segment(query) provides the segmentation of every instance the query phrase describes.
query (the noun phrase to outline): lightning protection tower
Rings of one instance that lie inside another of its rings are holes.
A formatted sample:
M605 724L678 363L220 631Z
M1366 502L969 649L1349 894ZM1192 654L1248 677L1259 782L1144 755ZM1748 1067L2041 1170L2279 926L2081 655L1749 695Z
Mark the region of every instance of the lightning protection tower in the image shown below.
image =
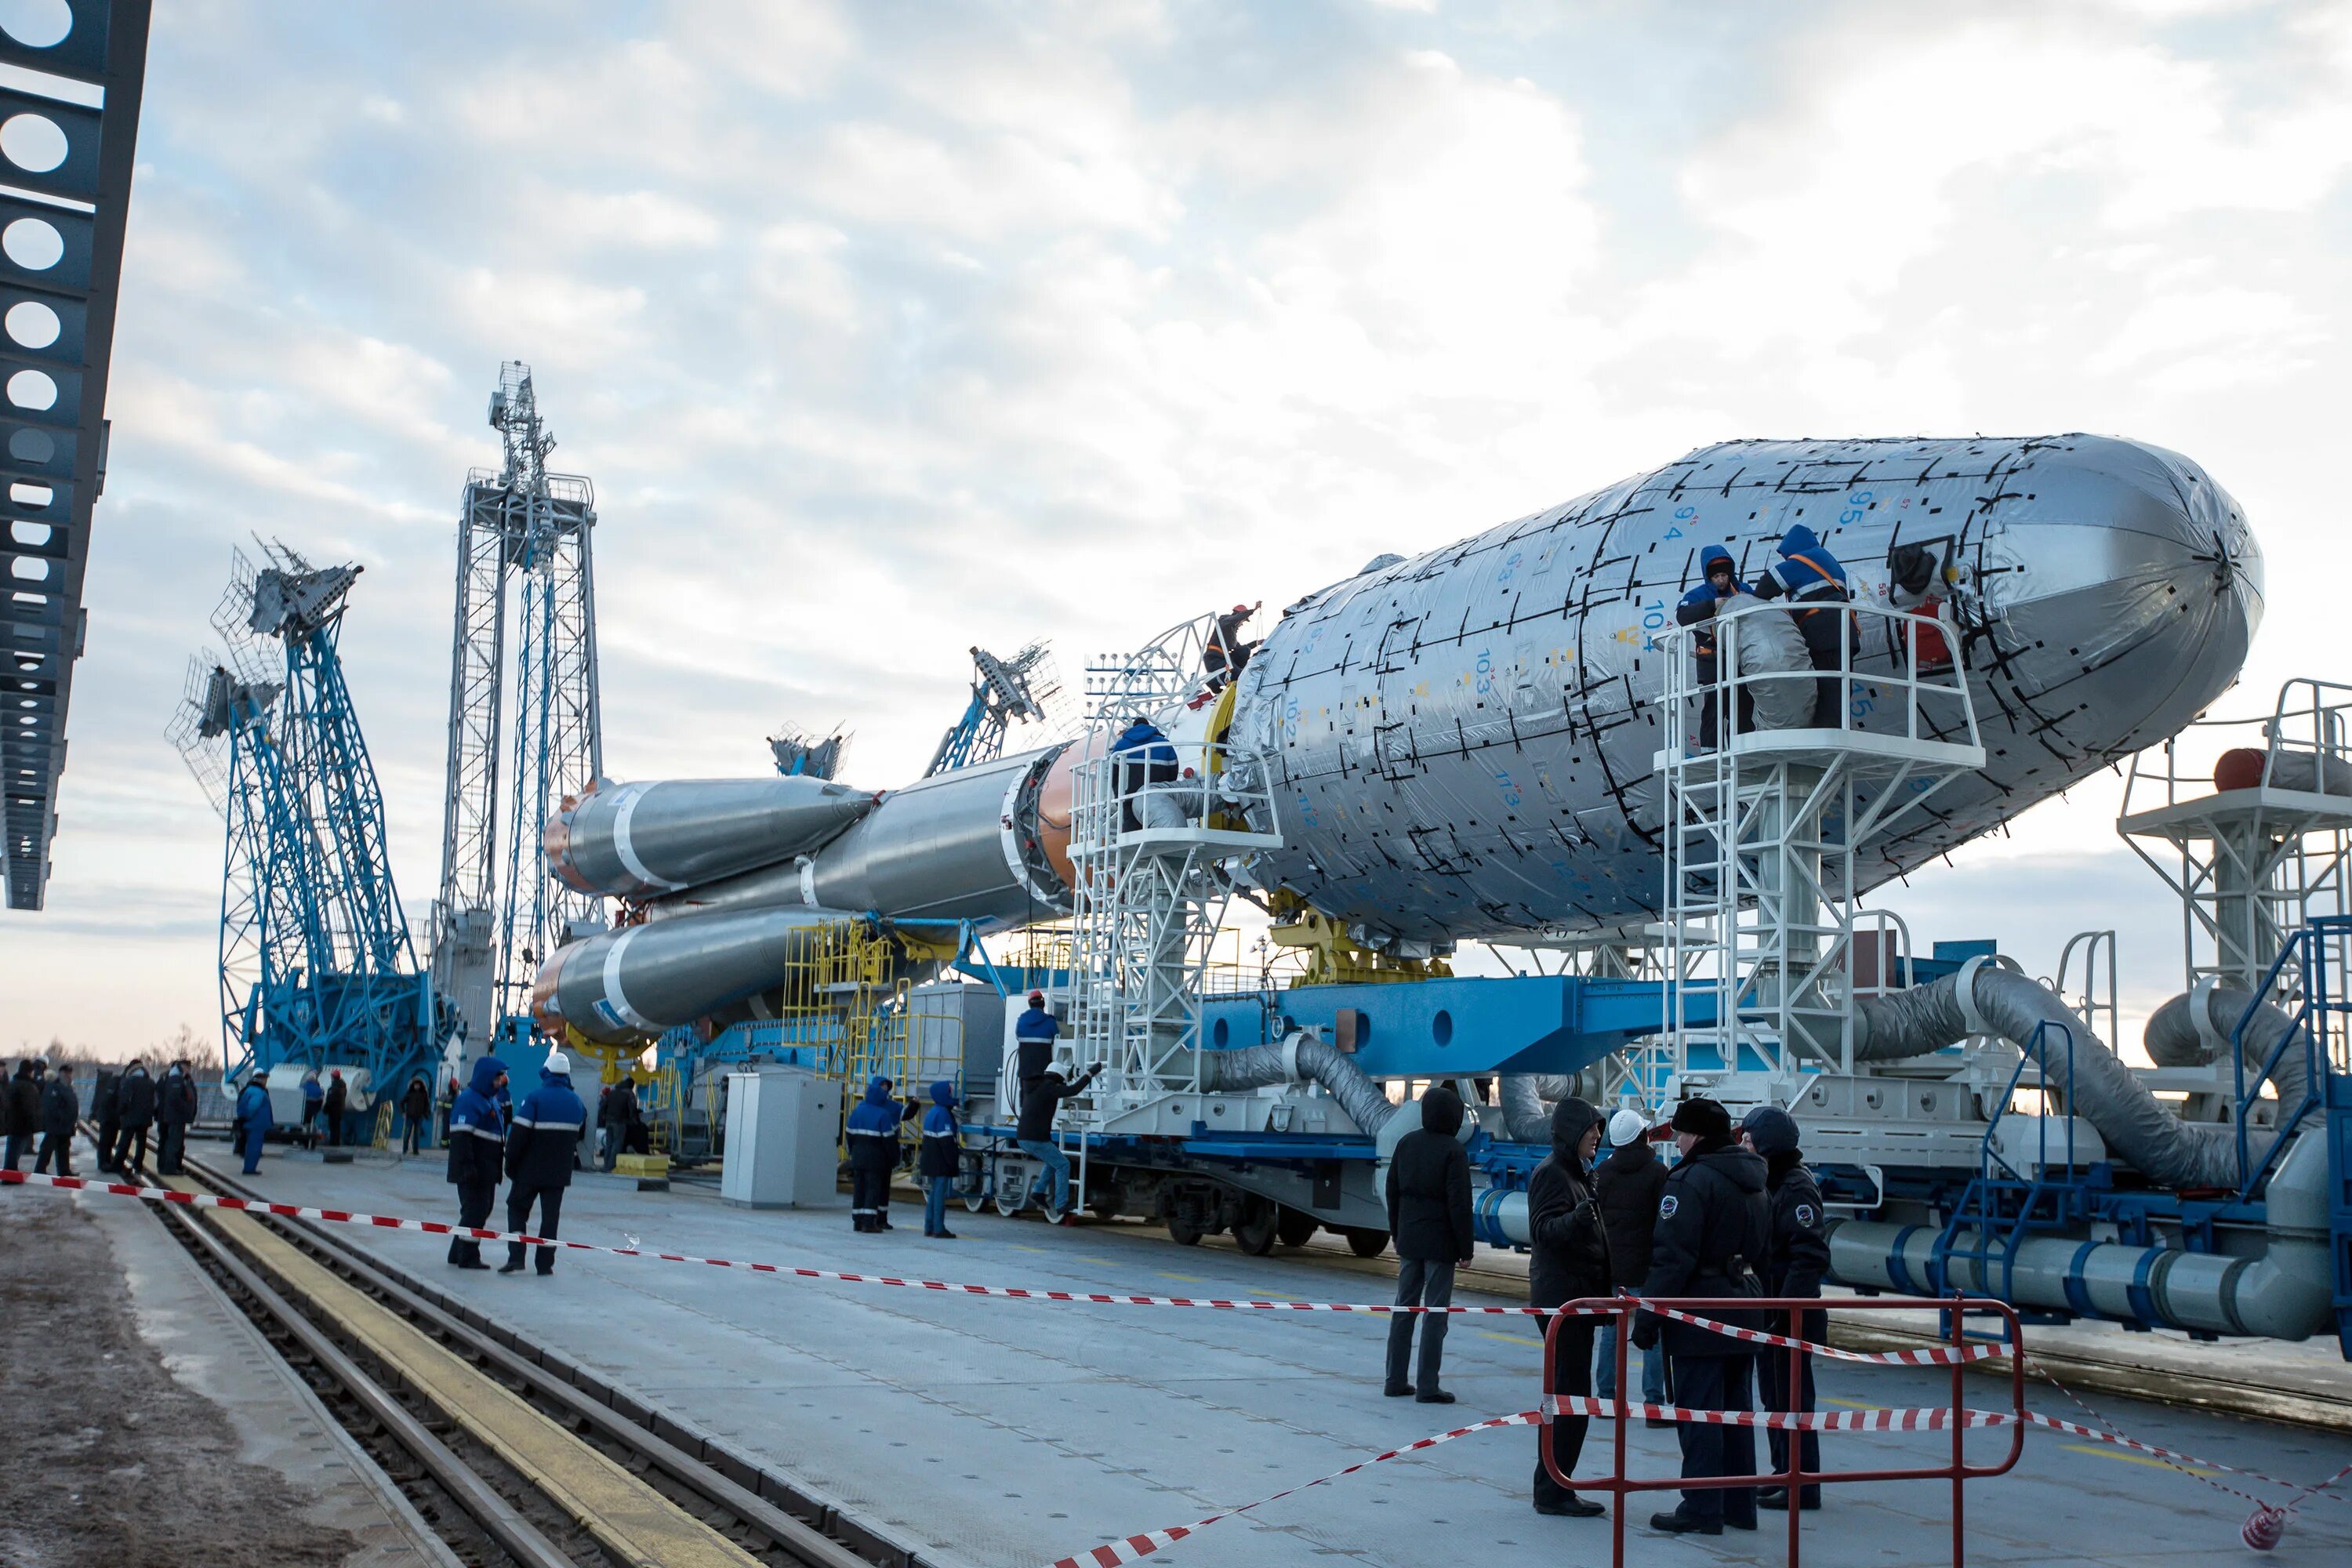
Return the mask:
M975 668L968 708L943 736L923 776L996 759L1003 753L1007 732L1012 723L1050 723L1047 705L1060 694L1047 646L1043 641L1029 643L1009 658L1001 658L974 645L970 650Z
M368 1074L363 1093L380 1093L429 1063L436 1035L433 992L418 966L388 858L383 795L341 668L338 646L346 597L359 567L318 568L279 545L258 571L241 552L233 558L232 581L213 623L226 645L226 655L201 655L192 663L184 702L168 731L227 823L219 957L226 1076L287 1064L361 1066Z
M600 775L602 763L591 544L595 518L593 489L586 478L549 473L545 459L556 443L541 420L529 366L507 361L489 405L488 422L502 437L505 458L499 470L474 469L467 477L459 521L442 877L433 919L433 970L437 989L453 1005L473 1054L511 1033L529 1034L527 996L539 962L573 934L603 927L601 901L566 888L547 874L541 852L543 824ZM503 712L511 642L514 709L509 720Z

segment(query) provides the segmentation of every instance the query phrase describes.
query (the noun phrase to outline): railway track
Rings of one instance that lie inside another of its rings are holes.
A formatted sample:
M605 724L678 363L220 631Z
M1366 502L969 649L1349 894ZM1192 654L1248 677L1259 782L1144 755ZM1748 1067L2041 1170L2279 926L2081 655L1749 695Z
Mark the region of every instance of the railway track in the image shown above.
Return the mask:
M163 1205L159 1216L227 1296L257 1325L460 1561L487 1568L920 1568L920 1559L775 1475L725 1452L562 1359L524 1346L512 1332L393 1267L302 1221ZM237 1196L254 1196L226 1173L192 1157L189 1176L168 1184Z

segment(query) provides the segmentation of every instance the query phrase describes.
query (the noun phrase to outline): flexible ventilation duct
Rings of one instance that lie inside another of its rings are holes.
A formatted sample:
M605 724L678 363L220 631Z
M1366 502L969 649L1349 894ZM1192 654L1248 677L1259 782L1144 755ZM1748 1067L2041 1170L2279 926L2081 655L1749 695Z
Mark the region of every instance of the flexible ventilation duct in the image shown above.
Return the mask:
M1559 1100L1580 1094L1598 1105L1601 1095L1600 1075L1596 1071L1577 1075L1505 1075L1498 1079L1498 1096L1508 1140L1516 1143L1549 1144L1552 1110Z
M1362 1072L1348 1055L1328 1043L1300 1033L1277 1045L1202 1053L1202 1087L1205 1091L1234 1091L1299 1081L1314 1081L1329 1092L1363 1133L1375 1136L1396 1110L1381 1085Z
M2000 1035L2037 1058L2043 1081L2064 1091L2068 1107L2095 1126L2112 1150L2154 1182L2168 1187L2234 1188L2239 1181L2236 1130L2225 1125L2189 1125L2166 1108L2056 994L2031 978L1988 965L1972 965L1950 976L1883 998L1857 998L1855 1060L1890 1060L1927 1054L1979 1033ZM2070 1035L2073 1082L2068 1080Z
M2201 988L2204 1014L2201 1026L2196 1011L2200 992L2192 991L2168 1001L2150 1016L2142 1038L2152 1061L2162 1068L2203 1065L2214 1059L2242 1019L2247 1022L2241 1047L2249 1090L2260 1083L2268 1055L2294 1026L2289 1016L2266 1003L2255 1007L2250 993L2219 985ZM2269 1075L2284 1115L2303 1105L2311 1089L2305 1052L2290 1045Z

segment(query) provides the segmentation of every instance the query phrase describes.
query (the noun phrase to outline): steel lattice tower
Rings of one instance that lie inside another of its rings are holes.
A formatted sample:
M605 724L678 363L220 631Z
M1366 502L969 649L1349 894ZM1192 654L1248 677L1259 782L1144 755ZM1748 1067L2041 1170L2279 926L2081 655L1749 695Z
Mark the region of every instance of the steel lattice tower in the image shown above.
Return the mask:
M417 964L389 860L382 793L342 671L338 647L346 595L360 572L357 566L314 567L281 545L259 571L240 552L215 625L227 647L226 657L198 656L170 733L227 823L219 958L226 1076L288 1063L362 1065L375 1094L428 1063L436 1042L432 993Z
M507 361L489 405L488 422L504 439L503 467L468 474L459 523L442 879L434 913L433 970L437 992L456 1009L472 1051L486 1049L508 1018L528 1014L527 996L538 963L573 931L604 924L600 901L568 889L546 874L540 848L546 818L600 775L602 763L592 563L594 494L586 478L549 473L544 460L556 443L539 415L530 367ZM510 588L518 580L512 642L515 709L501 748ZM502 762L509 771L506 795L499 790Z

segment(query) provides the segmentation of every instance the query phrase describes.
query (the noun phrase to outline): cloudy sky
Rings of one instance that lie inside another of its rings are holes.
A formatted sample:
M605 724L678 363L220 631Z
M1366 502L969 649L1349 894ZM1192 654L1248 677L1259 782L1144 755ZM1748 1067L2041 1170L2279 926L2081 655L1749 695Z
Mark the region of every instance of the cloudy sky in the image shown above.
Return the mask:
M2340 453L2352 228L2352 6L2169 0L1944 4L1133 3L940 6L779 1L173 0L157 9L114 364L111 466L98 520L48 910L0 916L0 1043L63 1037L128 1053L189 1020L212 1032L220 826L162 736L236 542L257 532L364 567L342 646L388 796L398 881L420 921L437 879L456 505L467 467L496 461L483 410L502 358L530 363L566 468L594 479L607 766L617 777L758 772L778 722L854 728L853 777L879 785L910 776L961 700L965 647L1051 636L1068 666L1236 597L1278 604L1385 551L1440 543L1729 437L2096 430L2189 453L2244 501L2270 558L2271 614L2232 710L2265 705L2285 675L2343 673ZM2129 1012L2178 987L2178 919L2112 832L2112 784L2084 787L1899 897L1923 938L1992 934L2042 973L2074 929L2121 927Z

